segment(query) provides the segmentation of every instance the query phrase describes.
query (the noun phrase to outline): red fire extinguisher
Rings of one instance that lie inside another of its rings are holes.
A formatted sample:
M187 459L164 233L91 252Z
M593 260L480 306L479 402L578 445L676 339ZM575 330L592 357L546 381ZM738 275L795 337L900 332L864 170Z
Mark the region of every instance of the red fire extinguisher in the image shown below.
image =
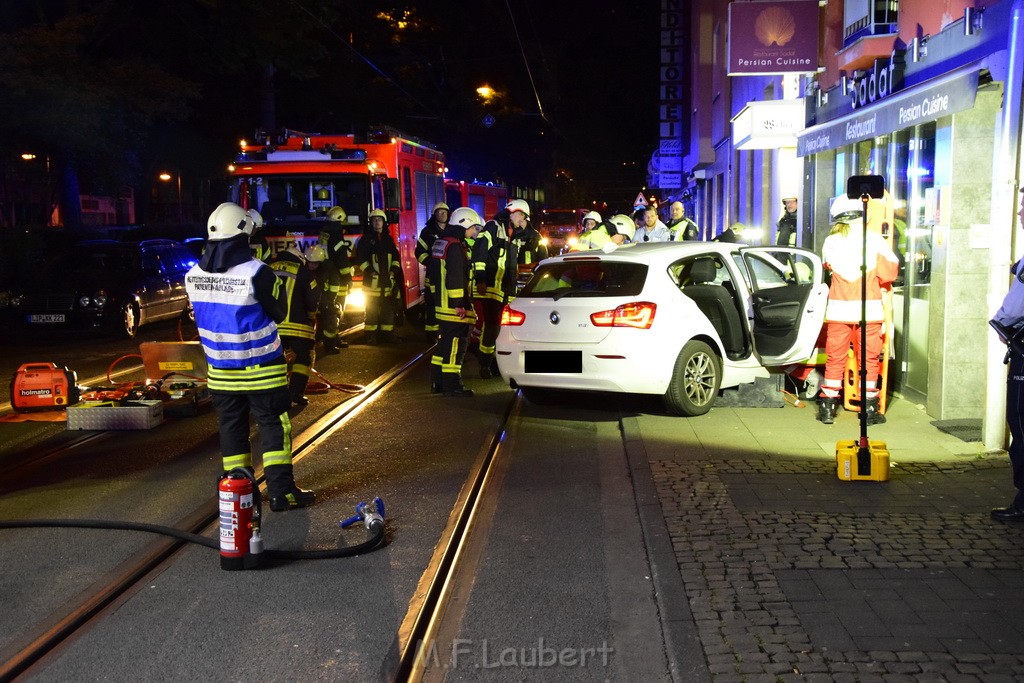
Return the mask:
M252 568L258 565L262 557L263 545L260 531L259 506L257 500L258 493L252 475L245 469L237 468L223 475L219 481L218 488L220 528L220 544L221 566L223 570L236 570Z

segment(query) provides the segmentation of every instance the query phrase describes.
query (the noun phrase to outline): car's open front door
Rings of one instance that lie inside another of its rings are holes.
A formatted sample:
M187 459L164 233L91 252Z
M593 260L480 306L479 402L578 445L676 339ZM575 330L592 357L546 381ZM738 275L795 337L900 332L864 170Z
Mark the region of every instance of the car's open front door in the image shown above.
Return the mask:
M824 320L828 289L823 280L823 270L820 258L812 252L801 248L777 247L744 247L739 250L751 292L751 306L748 314L751 318L755 353L765 367L784 365L805 360L812 354Z

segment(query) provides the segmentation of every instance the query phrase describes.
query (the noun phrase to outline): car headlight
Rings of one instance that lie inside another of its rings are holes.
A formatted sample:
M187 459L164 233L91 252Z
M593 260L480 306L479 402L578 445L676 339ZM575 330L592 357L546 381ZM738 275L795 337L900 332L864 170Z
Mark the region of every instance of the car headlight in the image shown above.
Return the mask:
M90 306L92 299L87 295L82 295L78 302L80 306L84 308Z
M11 307L18 307L24 304L25 299L25 295L21 294L10 294L10 299L9 299Z
M101 290L94 294L93 301L96 307L101 308L105 307L108 301L108 297L105 291Z
M7 308L10 304L11 296L9 292L5 291L0 291L0 308Z

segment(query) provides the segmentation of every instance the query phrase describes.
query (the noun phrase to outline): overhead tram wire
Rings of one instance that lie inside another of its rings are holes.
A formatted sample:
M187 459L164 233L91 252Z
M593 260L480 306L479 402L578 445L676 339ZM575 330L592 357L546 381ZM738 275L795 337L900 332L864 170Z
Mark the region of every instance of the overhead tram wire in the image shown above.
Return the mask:
M513 29L524 63L536 101L541 119L557 130L553 123L549 120L544 112L542 104L534 79L516 23L512 9L508 0L504 0L507 7Z
M330 26L301 3L297 0L291 0L292 4L300 9L307 14L317 23L342 43L347 46L350 51L360 59L368 66L423 110L429 113L436 118L438 117L436 112L412 95L393 78L376 65L366 56L357 50L352 44L347 41Z

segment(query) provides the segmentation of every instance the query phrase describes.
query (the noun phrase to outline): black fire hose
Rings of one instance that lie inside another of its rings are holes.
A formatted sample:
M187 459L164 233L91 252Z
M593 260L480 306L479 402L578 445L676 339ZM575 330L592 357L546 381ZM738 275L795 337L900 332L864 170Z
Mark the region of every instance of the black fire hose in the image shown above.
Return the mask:
M140 531L172 537L187 542L219 550L219 544L217 540L171 527L145 523L109 520L83 519L26 519L22 520L0 520L0 529L41 528L72 528L105 529ZM337 549L283 550L268 549L263 553L268 559L291 560L329 559L353 556L375 549L384 540L385 530L383 525L379 525L372 529L372 536L362 543L349 547Z

